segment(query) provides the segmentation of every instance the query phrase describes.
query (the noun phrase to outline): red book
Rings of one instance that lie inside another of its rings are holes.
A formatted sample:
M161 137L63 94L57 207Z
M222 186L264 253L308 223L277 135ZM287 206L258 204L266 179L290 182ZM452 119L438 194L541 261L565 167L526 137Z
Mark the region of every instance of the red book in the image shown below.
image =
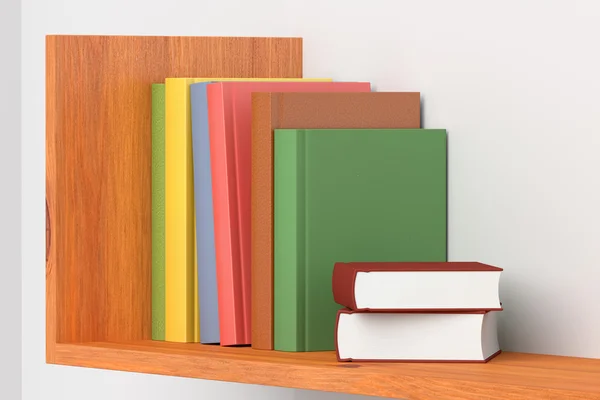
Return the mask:
M252 118L251 106L253 92L365 92L371 91L369 82L309 82L243 81L241 82L222 82L209 84L207 90L210 148L214 218L214 224L220 339L221 346L251 344L251 282L250 278L251 248L251 140Z
M500 312L490 312L408 313L386 313L358 312L347 310L339 310L337 317L335 332L335 346L338 361L415 362L486 362L500 353L497 332L497 317Z
M412 312L489 311L502 309L499 297L499 280L502 268L475 262L353 262L351 263L335 263L333 272L332 285L334 301L352 310L380 312Z

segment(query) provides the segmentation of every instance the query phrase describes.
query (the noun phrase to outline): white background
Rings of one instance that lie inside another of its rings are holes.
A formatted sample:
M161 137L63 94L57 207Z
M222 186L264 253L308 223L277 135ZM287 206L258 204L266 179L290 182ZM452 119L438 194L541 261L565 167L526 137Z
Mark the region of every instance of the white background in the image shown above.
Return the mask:
M0 76L2 80L0 92L0 266L0 399L5 400L18 399L21 388L21 231L20 219L21 209L20 104L20 56L21 52L20 31L20 0L0 0Z
M192 399L233 398L325 400L347 398L332 394L44 365L44 34L258 35L304 36L305 77L332 77L337 80L370 80L378 91L421 91L423 101L423 127L449 129L449 260L478 260L506 268L500 285L504 309L500 326L501 345L506 350L600 358L600 176L600 23L600 1L508 0L496 3L477 0L310 0L298 1L102 0L22 0L22 202L23 394L25 399ZM9 293L0 299L2 306L17 305L12 291L19 281L15 273L19 226L13 221L18 211L17 122L13 108L19 92L7 82L19 74L11 60L19 55L13 44L19 35L16 28L8 36L3 32L1 72L11 100L7 106L1 103L3 143L0 154L2 180L1 213L3 279L8 279ZM5 334L15 336L19 328L1 329L4 359ZM2 377L11 385L17 385L18 373ZM2 0L2 22L6 16L5 5L15 0ZM18 316L8 316L11 326L19 324Z

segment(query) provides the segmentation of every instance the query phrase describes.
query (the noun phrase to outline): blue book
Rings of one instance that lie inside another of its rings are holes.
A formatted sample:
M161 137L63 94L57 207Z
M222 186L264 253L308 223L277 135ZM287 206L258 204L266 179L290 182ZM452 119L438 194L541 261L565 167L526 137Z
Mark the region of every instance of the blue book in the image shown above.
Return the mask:
M220 342L216 266L212 190L209 133L207 99L207 86L210 82L190 84L190 101L191 111L194 187L196 222L198 285L198 295L200 318L200 342L204 344L215 344Z

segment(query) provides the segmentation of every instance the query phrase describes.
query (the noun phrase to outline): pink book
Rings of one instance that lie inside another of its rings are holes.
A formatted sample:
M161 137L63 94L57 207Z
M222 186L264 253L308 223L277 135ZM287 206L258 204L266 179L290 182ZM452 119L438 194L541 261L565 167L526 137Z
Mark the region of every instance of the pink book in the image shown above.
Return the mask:
M368 82L247 82L222 82L209 84L207 90L214 219L220 342L221 346L251 344L251 242L251 142L252 120L251 100L253 92L369 92L372 88Z

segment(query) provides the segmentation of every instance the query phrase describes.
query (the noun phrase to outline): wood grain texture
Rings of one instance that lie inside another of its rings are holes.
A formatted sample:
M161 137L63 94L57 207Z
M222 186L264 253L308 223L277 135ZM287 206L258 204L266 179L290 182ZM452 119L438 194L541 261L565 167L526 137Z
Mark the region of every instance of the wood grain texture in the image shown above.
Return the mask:
M249 38L122 36L59 36L47 36L47 76L46 191L49 227L47 234L48 254L46 265L47 285L47 361L55 360L55 343L134 340L149 339L151 334L151 83L162 82L167 77L203 76L208 77L302 77L302 40L298 38Z
M246 383L295 388L418 400L441 399L479 400L544 399L572 399L589 400L600 399L600 360L511 353L504 353L486 364L458 364L412 363L400 364L378 363L337 363L333 352L288 353L256 350L248 348L226 348L215 346L145 341L128 343L58 344L56 350L56 363L69 365Z
M56 144L54 138L56 135L54 128L56 124L55 113L47 113L46 118L47 130L46 153L46 197L45 201L46 205L46 361L52 363L55 359L55 345L57 341L56 319L57 321L56 306L57 308L56 297L57 287L55 266L56 262L56 246L52 246L51 238L52 228L52 220L50 215L57 216L57 211L54 192L55 188L56 166ZM57 106L54 95L57 83L55 79L46 79L46 106L47 110L55 110ZM47 77L54 77L56 74L56 56L55 52L48 52L46 62L46 71Z

